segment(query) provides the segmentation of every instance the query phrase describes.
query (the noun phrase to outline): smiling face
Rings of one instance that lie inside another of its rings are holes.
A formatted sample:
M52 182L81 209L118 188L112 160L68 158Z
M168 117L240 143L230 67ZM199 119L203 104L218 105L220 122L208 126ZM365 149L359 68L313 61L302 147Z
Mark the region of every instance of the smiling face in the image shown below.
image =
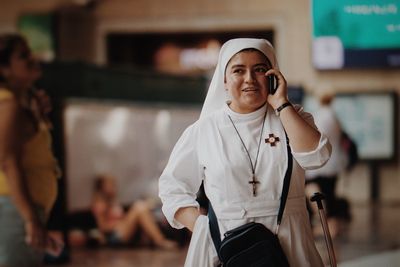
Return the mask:
M249 113L255 111L266 103L268 94L267 81L265 74L266 71L271 68L268 60L264 54L256 50L244 50L234 55L229 62L226 68L224 85L232 97L230 107L234 111L240 113Z

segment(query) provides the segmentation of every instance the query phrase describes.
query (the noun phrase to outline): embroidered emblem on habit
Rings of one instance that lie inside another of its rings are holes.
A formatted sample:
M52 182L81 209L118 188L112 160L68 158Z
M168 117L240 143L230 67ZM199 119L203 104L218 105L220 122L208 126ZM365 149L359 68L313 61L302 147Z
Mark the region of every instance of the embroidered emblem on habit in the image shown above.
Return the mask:
M270 147L275 146L276 146L276 143L280 141L279 137L274 136L274 134L269 134L269 137L265 139L265 143L268 143L272 146Z

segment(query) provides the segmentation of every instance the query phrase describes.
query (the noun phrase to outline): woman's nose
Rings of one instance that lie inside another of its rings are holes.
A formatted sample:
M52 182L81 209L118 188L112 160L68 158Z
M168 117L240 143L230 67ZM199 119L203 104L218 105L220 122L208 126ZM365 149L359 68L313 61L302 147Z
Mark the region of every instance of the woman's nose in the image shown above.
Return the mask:
M247 71L245 77L245 82L249 83L253 83L255 80L255 73L254 73L251 71Z

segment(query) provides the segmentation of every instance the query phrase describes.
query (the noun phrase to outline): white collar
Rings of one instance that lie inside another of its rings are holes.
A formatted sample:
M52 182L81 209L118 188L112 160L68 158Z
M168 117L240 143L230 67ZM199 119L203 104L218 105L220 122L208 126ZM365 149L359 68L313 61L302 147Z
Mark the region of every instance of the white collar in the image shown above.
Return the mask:
M256 119L263 116L267 111L267 104L264 104L263 106L256 110L252 112L248 113L238 113L232 110L227 103L225 103L224 108L225 113L230 116L231 116L232 119L238 121L247 121Z

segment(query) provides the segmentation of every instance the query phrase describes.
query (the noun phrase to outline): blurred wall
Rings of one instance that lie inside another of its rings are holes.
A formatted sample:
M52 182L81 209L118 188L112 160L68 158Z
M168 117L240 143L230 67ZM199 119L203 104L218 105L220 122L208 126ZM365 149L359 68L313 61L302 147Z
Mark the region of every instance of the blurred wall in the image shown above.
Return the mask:
M20 15L25 13L30 14L28 13L45 12L51 12L58 8L67 4L72 1L64 0L42 0L38 1L34 0L0 0L0 33L8 32L17 30L17 22Z
M302 84L308 90L317 90L330 87L335 91L358 91L388 89L394 89L400 93L400 70L395 71L377 70L363 70L319 72L312 67L311 60L311 31L310 0L282 0L278 1L270 0L217 0L175 0L171 1L157 0L114 0L101 2L95 10L97 20L96 33L96 52L95 63L105 63L105 35L110 32L188 31L204 31L250 29L273 29L275 33L276 48L280 65L289 80L293 84Z
M172 0L168 1L160 0L45 0L38 1L30 0L0 0L0 32L15 31L18 16L25 13L46 12L54 12L60 15L59 24L58 42L60 59L69 60L82 60L99 64L106 64L106 37L108 33L161 32L197 31L236 30L252 30L273 29L275 33L276 50L281 68L291 84L301 84L309 91L314 91L331 89L337 92L362 91L373 91L387 89L393 89L400 93L400 70L368 70L318 71L314 69L311 63L311 31L310 0L282 0L278 1L268 0L217 0ZM90 2L93 4L78 5L78 3Z

